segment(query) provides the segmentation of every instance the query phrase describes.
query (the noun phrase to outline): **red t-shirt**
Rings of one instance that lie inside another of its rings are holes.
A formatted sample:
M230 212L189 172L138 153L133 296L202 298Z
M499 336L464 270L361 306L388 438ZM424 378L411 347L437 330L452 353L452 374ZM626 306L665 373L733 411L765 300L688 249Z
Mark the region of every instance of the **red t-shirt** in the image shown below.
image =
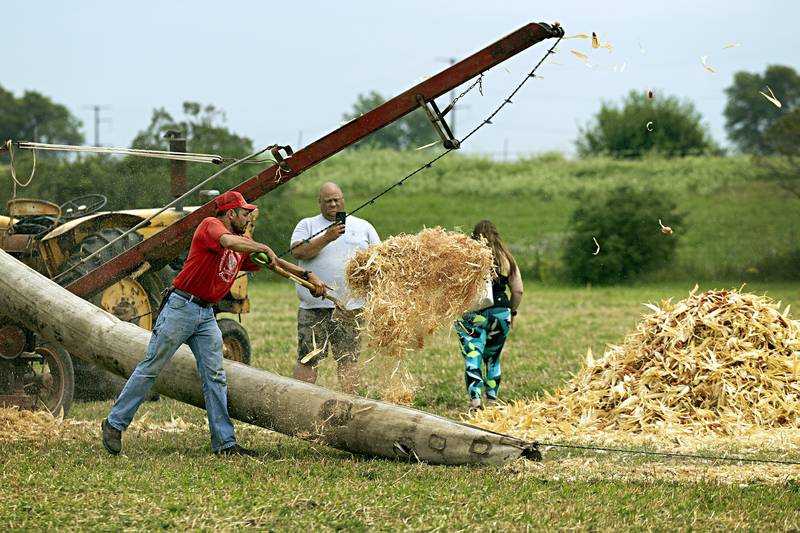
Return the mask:
M231 233L218 218L208 217L199 224L194 234L188 256L181 271L172 283L177 288L208 302L218 302L228 293L240 270L251 271L261 268L251 261L248 253L237 253L220 245L220 239L223 235Z

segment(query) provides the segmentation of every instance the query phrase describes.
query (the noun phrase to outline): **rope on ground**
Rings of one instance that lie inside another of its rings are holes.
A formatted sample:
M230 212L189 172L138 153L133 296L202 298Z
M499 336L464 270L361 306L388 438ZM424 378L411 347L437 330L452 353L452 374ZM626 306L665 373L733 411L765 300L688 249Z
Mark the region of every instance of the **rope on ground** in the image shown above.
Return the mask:
M537 446L602 452L621 453L643 455L652 455L685 459L694 459L718 461L744 462L757 463L766 463L788 465L800 465L800 461L796 461L776 459L771 459L755 458L739 456L720 456L697 454L691 454L675 452L663 452L659 451L604 447L596 446L567 444L543 441L532 441Z

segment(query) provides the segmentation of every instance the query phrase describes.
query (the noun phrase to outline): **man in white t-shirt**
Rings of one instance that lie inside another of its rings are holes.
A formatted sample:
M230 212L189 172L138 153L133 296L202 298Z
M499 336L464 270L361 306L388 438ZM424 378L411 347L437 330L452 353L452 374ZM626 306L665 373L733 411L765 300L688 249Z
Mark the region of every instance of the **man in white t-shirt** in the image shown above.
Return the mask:
M359 317L364 302L349 295L345 281L344 270L348 260L359 250L381 241L372 224L349 214L344 222L337 222L336 214L345 212L345 203L342 191L336 184L328 182L320 186L319 197L320 215L300 220L291 237L292 254L297 260L300 267L313 272L331 289L329 293L345 305L347 312L338 311L334 321L333 316L334 304L329 300L314 297L306 288L298 284L296 288L300 303L298 314L298 361L294 371L294 379L315 383L317 378L317 365L331 351L337 363L337 373L340 386L344 392L354 394L359 381L358 358L360 352Z

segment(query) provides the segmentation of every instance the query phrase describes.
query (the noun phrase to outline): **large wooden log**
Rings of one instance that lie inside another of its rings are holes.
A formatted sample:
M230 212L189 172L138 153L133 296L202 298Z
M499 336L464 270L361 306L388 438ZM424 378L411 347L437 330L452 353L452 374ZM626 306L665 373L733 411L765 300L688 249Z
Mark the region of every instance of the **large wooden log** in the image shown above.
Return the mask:
M462 464L499 463L521 457L537 458L538 451L533 443L495 433L409 408L340 393L225 360L228 381L229 411L235 419L358 454L394 459L416 460L437 464ZM145 354L151 332L125 322L67 291L0 250L0 313L8 315L48 340L60 343L68 350L122 377L128 377ZM159 393L198 407L204 407L202 388L191 351L185 344L177 352L162 372L154 387Z

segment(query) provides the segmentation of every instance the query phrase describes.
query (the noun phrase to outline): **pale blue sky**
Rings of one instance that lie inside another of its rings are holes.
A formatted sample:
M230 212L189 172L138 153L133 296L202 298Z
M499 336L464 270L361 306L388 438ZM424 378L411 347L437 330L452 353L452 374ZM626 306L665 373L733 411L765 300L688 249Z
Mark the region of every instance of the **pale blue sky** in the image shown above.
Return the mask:
M613 51L591 49L589 40L563 40L554 59L562 65L544 65L540 72L544 79L529 82L510 108L470 140L464 151L501 154L506 146L510 154L559 150L572 153L579 127L591 119L603 100L617 101L632 88L692 99L717 140L724 143L724 89L738 70L763 72L769 64L786 64L798 70L796 25L800 15L800 3L791 1L628 0L596 2L570 0L553 2L464 0L459 2L297 1L293 2L211 1L66 2L51 1L5 2L0 12L0 45L3 51L0 85L18 95L27 89L37 90L64 104L83 121L87 142L94 140L91 103L111 106L102 114L112 121L101 126L101 141L106 145L127 146L137 131L147 126L153 108L163 106L177 115L184 100L192 100L224 109L230 129L255 140L258 146L274 143L297 145L301 132L304 145L339 126L342 114L350 109L358 94L374 89L390 97L446 66L439 58L462 58L531 21L560 21L568 35L595 32L613 45ZM463 133L488 114L546 51L546 41L487 73L483 98L473 91L458 114L457 132ZM576 49L590 56L591 69L569 52ZM717 74L704 71L700 57L705 55Z

